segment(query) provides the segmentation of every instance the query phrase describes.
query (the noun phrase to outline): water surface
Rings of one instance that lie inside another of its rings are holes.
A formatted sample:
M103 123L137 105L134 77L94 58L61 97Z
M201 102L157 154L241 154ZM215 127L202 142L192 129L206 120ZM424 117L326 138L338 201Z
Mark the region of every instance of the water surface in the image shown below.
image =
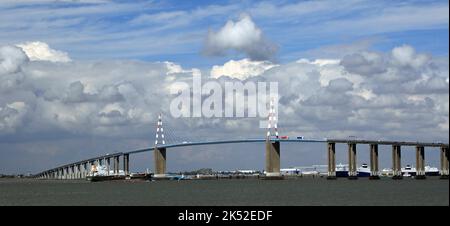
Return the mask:
M19 179L0 179L0 205L139 205L185 205L189 206L206 205L223 205L228 206L251 205L273 205L277 206L292 205L296 206L309 205L439 205L449 206L449 181L436 178L429 178L425 180L415 180L407 178L403 180L395 181L387 178L377 181L371 181L364 179L353 181L344 178L333 181L329 181L323 178L302 178L294 180L270 181L253 179L245 180L220 180L186 181L127 182L123 181L93 183L85 181L62 181Z

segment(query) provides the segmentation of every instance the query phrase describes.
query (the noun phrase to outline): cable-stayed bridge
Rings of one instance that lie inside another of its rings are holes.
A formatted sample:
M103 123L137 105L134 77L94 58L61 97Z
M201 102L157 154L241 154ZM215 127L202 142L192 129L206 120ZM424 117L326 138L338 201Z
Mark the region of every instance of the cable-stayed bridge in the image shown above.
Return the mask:
M356 179L358 174L356 165L357 145L369 145L370 159L371 179L379 179L380 173L378 159L378 149L379 145L387 145L392 146L392 161L393 179L402 179L401 164L401 146L416 146L416 159L417 179L421 179L425 178L425 147L439 147L441 163L440 170L441 178L448 179L449 171L449 143L443 143L372 140L344 139L306 139L302 137L289 138L278 134L277 124L273 112L269 116L269 123L266 136L263 138L246 138L211 140L190 141L177 136L175 132L170 130L164 130L162 122L162 116L159 114L154 145L155 146L151 147L104 155L75 162L49 169L34 175L35 178L46 179L82 179L87 177L93 167L101 165L106 165L109 174L111 167L113 170L113 175L118 175L120 170L120 158L122 158L123 168L125 175L129 175L129 156L135 154L146 152L154 152L154 178L166 178L167 150L173 148L198 146L207 145L218 145L248 143L265 143L265 178L282 178L280 171L280 165L281 143L321 143L326 144L326 148L328 155L328 179L336 179L336 160L335 156L337 143L344 143L348 144L348 160L349 170L348 174L350 179Z

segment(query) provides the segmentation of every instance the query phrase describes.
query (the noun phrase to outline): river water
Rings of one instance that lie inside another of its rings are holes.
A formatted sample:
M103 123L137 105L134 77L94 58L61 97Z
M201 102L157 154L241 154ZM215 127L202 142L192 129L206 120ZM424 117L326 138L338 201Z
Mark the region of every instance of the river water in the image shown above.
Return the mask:
M329 181L323 178L302 178L293 180L271 181L254 179L240 180L215 180L157 181L153 182L145 181L131 181L97 182L93 183L85 181L53 181L22 179L0 179L0 205L63 205L67 206L80 205L185 205L190 206L219 205L230 206L253 205L259 206L272 205L279 206L330 205L334 206L349 205L442 205L449 206L449 181L430 177L426 180L417 180L406 178L404 180L394 181L388 178L384 178L378 181L370 181L364 178L354 181L343 178L333 181Z

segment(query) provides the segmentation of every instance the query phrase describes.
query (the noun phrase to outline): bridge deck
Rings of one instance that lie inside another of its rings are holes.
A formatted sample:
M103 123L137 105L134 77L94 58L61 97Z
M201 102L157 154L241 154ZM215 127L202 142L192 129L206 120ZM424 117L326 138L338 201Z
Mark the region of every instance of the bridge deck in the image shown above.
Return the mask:
M390 145L411 146L437 147L448 146L448 144L441 143L423 142L413 142L393 141L372 140L361 140L341 139L328 139L327 142L332 143L348 143L365 144L369 144Z
M450 144L441 143L419 142L412 142L390 141L372 140L330 139L271 139L272 143L277 141L282 142L307 143L346 143L369 144L389 145L412 146L435 147L448 147ZM266 142L266 139L237 139L233 140L222 140L214 141L192 142L186 142L174 144L169 144L157 146L160 148L171 148L191 146L211 145L226 144L247 143L251 143ZM54 171L58 169L65 168L70 166L83 164L106 158L111 158L124 155L125 154L134 154L152 151L156 148L152 147L151 148L147 148L135 150L127 152L121 152L110 154L105 155L84 160L60 166L43 172L41 173Z

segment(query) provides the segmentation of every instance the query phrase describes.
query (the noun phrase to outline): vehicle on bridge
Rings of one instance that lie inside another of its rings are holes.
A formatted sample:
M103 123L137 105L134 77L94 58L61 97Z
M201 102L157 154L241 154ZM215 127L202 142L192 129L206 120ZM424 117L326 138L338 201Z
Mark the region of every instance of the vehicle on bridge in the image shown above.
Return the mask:
M303 136L299 136L298 135L297 140L304 140L304 137Z

